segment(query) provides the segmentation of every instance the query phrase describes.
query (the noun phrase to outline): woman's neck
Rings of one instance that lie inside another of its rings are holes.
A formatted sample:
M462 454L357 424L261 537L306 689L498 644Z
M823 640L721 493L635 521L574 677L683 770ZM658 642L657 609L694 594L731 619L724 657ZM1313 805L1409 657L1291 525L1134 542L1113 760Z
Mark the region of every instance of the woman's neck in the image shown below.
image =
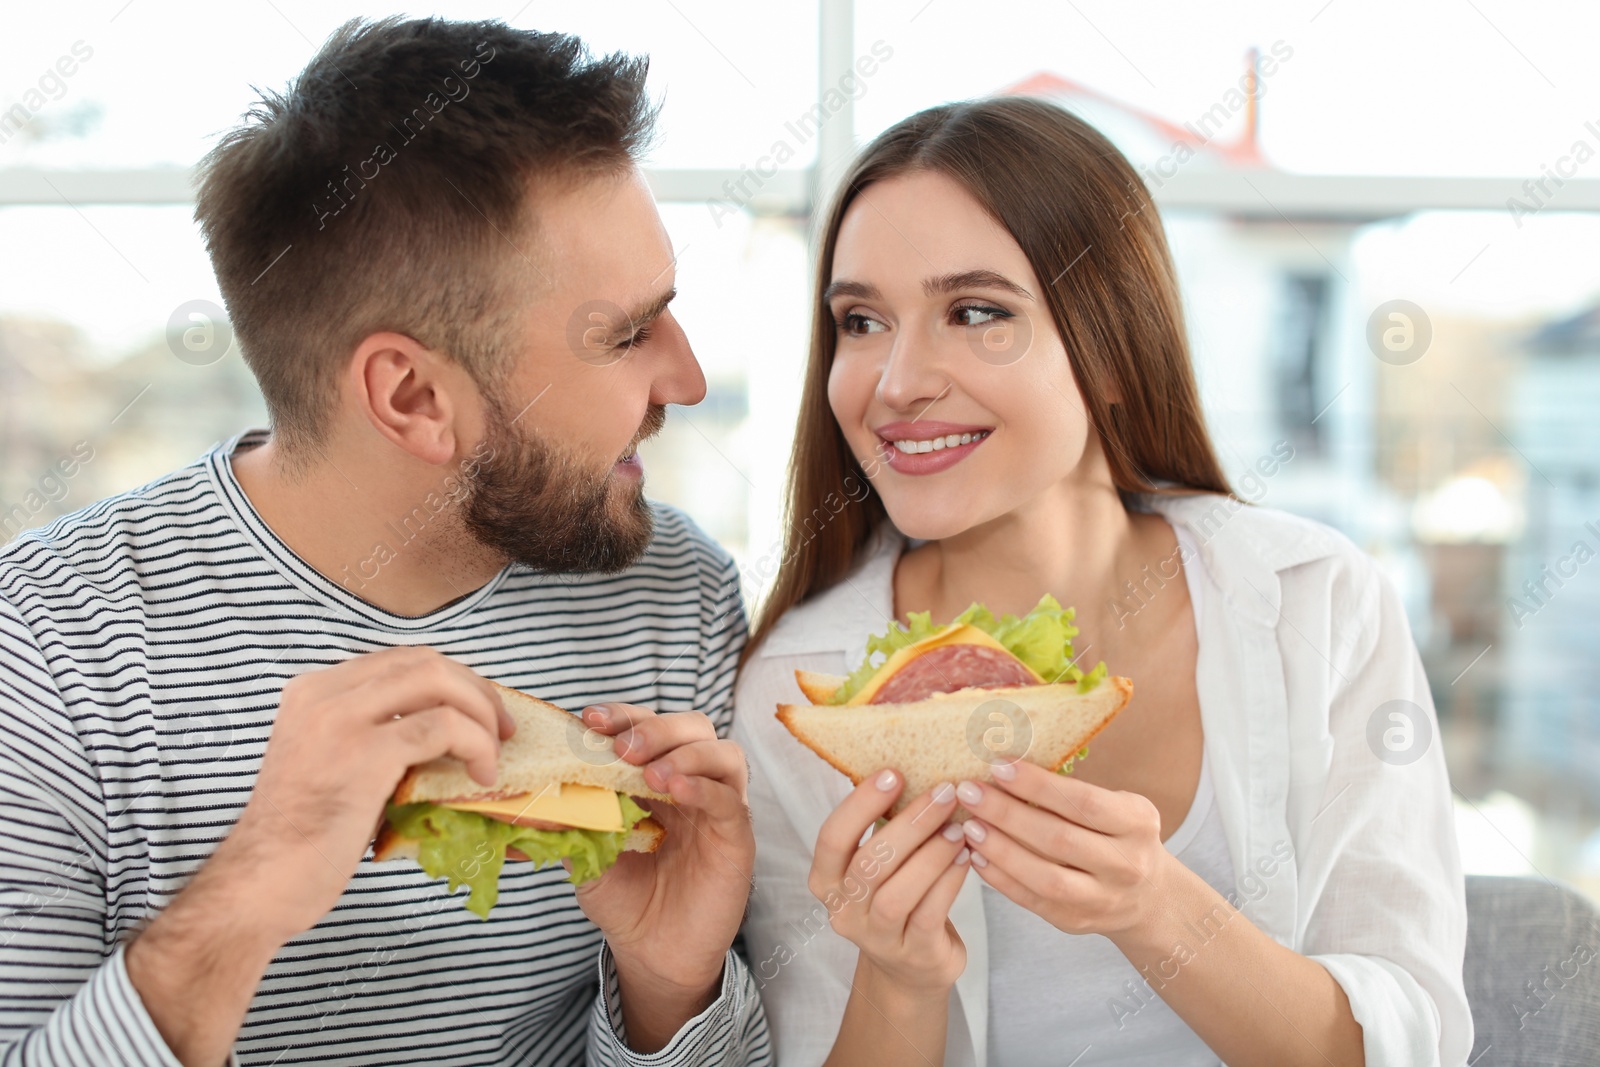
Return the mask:
M1120 627L1118 603L1126 580L1138 581L1145 567L1169 556L1176 549L1173 531L1159 516L1128 512L1108 476L1104 481L1060 483L1007 515L949 538L933 541L903 553L894 574L894 608L899 618L909 611L930 611L937 622L950 619L976 600L995 613L1026 614L1046 592L1077 611L1077 623L1085 633L1104 633Z

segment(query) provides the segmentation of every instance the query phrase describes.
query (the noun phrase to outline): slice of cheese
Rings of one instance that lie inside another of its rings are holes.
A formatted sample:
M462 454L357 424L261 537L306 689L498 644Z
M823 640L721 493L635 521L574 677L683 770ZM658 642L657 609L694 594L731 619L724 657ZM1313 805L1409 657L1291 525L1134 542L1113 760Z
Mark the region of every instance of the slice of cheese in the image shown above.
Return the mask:
M1011 656L1010 650L983 630L969 624L954 623L931 635L893 653L860 691L847 701L845 705L862 705L870 703L875 694L903 667L917 657L936 648L961 644L979 645L997 649ZM1042 684L1043 679L1030 669L1030 673Z
M624 828L619 796L614 790L591 786L566 784L549 787L538 794L528 794L497 800L451 802L445 805L453 809L500 817L510 820L530 818L578 828L605 831L620 831Z

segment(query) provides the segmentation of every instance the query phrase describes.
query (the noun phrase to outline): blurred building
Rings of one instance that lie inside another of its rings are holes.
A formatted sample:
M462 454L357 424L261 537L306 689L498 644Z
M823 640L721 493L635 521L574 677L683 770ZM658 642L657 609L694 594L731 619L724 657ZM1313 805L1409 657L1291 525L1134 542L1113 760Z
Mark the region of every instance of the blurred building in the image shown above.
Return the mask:
M266 425L265 408L252 377L235 348L211 365L197 366L177 359L160 336L117 359L95 351L75 326L31 317L0 316L0 535L0 543L101 498L141 484L190 461L216 443L247 427Z
M1544 324L1528 339L1524 371L1507 396L1511 438L1529 465L1526 530L1512 552L1501 599L1508 651L1503 715L1496 754L1507 773L1537 781L1545 795L1570 805L1577 794L1592 808L1600 808L1600 307L1599 303L1581 313Z

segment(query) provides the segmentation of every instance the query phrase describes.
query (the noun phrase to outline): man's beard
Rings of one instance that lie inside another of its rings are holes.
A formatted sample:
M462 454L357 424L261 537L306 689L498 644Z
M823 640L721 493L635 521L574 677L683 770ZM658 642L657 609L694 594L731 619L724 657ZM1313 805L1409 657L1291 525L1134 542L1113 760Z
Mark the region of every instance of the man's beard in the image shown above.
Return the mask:
M483 457L461 510L467 532L482 544L509 559L545 573L617 573L636 563L649 545L653 530L653 517L643 493L643 483L614 477L610 466L598 472L560 444L518 427L498 397L488 396L487 401L488 428L480 448ZM650 405L632 447L659 432L665 420L664 406Z

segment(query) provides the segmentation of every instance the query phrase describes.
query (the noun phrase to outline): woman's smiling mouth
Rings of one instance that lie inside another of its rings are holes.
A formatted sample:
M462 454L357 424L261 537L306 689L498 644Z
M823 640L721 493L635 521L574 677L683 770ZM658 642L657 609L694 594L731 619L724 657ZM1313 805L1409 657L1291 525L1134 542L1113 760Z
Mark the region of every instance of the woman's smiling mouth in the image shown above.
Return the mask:
M878 427L874 432L878 438L880 457L896 472L915 475L936 473L948 469L972 453L992 432L992 427L965 425L920 420L913 422L897 422Z

